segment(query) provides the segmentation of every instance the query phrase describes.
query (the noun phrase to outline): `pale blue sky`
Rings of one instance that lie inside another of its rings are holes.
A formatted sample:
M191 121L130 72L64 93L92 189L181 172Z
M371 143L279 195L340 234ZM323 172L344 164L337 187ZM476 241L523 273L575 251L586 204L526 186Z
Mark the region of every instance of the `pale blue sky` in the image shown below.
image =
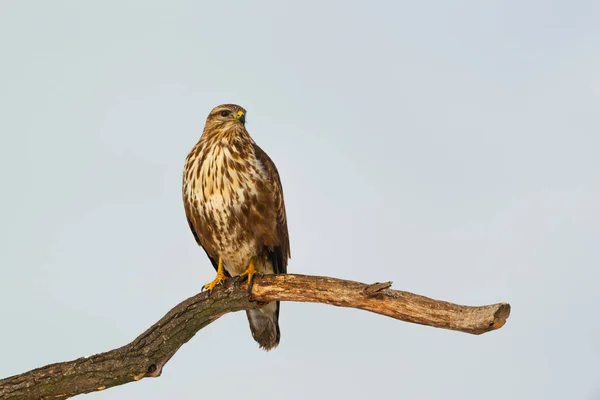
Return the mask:
M0 333L0 378L47 364L93 354L125 344L214 277L214 270L187 228L180 193L182 162L200 135L208 111L220 103L238 103L248 110L248 130L278 166L284 184L293 257L289 272L326 275L370 282L393 279L394 287L454 302L474 305L508 301L514 308L505 328L479 337L400 322L364 312L310 304L281 304L281 346L269 354L260 350L251 337L244 314L229 314L200 332L165 367L163 376L89 395L90 399L187 399L210 398L279 399L332 398L359 399L379 396L407 399L600 399L598 292L600 248L600 2L485 1L367 2L37 1L4 0L0 6L0 168L3 195L0 199L0 318L8 328ZM261 390L247 380L270 380Z

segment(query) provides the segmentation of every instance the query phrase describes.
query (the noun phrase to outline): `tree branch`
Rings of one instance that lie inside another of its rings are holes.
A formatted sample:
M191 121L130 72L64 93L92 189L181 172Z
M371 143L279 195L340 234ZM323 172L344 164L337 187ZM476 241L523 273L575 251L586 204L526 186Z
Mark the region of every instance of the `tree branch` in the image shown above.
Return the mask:
M183 301L132 342L120 348L88 357L66 362L48 365L19 375L0 380L0 399L64 399L80 394L101 390L144 378L160 376L164 366L180 347L189 340L201 329L226 313L261 307L261 303L279 300L284 301L311 302L361 309L409 322L474 334L481 334L502 327L510 314L510 304L504 303L477 307L463 306L436 300L406 292L389 289L391 282L370 285L333 278L287 274L256 277L249 296L245 286L237 278L229 279L210 294L204 292Z

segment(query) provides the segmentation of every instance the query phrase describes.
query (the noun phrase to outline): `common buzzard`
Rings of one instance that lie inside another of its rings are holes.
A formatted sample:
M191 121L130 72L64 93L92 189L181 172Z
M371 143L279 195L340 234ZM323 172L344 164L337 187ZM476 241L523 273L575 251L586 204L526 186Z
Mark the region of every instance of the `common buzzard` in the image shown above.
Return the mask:
M254 141L245 128L246 110L238 105L226 104L215 107L208 115L202 136L186 158L183 175L183 199L188 223L197 242L206 252L217 272L215 280L203 286L210 291L229 276L246 276L250 287L254 273L269 274L286 273L290 250L285 208L282 187L277 169L271 159ZM281 339L278 321L280 302L272 302L261 308L246 311L253 338L266 350L276 347Z

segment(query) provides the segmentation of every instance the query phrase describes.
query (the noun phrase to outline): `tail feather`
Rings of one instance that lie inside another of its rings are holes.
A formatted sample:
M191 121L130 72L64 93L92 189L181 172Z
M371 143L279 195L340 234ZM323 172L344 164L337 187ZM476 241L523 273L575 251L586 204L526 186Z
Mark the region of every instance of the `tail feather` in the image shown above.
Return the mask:
M279 343L280 337L280 333L278 321L280 304L277 302L272 302L259 309L249 310L246 311L251 331L253 337L260 347L268 351L276 347Z

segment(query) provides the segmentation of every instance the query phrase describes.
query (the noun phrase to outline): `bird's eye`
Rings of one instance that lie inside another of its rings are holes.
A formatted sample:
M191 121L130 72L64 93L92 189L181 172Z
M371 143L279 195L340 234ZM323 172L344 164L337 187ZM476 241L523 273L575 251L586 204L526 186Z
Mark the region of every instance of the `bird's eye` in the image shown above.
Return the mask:
M226 117L229 116L229 111L225 110L224 110L220 112L220 114L222 117Z

